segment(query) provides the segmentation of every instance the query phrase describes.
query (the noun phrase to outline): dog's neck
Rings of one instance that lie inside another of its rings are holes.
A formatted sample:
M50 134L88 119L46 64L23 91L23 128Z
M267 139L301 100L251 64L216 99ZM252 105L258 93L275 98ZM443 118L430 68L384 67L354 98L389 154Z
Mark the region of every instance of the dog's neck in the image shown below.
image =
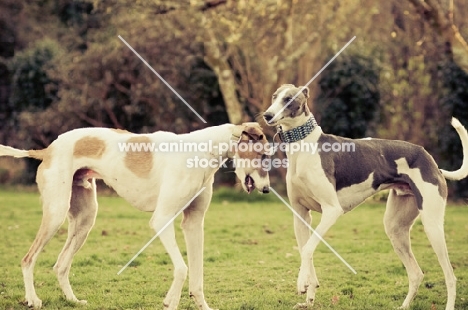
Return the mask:
M224 125L215 126L202 129L186 134L181 135L185 137L189 137L189 143L203 143L206 145L211 145L211 148L208 147L205 152L200 150L194 154L200 159L207 160L210 162L213 161L213 164L206 165L197 168L204 170L204 179L203 184L212 179L214 175L219 169L229 158L228 151L220 150L219 146L230 143L235 125L231 124L222 124ZM178 139L180 139L179 135Z
M305 139L318 125L314 117L310 112L308 116L305 112L298 117L294 118L292 124L282 124L277 127L277 132L279 137L281 141L287 143L291 143L299 141Z
M305 124L310 117L313 116L312 113L308 112L310 113L302 113L294 117L290 118L286 118L281 120L281 124L276 127L282 126L281 127L284 132L285 131L291 130L304 124Z
M224 160L233 158L229 151L222 150L221 152L219 146L234 143L239 141L242 132L236 132L236 125L230 124L225 124L217 126L210 127L191 133L195 133L200 136L200 140L206 142L208 136L213 148L211 151L211 156L220 157ZM198 137L194 139L197 140Z

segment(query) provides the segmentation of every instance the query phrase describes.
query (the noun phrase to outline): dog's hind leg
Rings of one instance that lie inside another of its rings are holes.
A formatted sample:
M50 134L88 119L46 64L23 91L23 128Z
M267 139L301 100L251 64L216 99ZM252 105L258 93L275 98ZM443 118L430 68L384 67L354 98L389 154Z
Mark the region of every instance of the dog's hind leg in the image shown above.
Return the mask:
M96 185L94 179L90 182L91 188L75 185L72 188L72 194L68 219L69 223L68 230L68 238L62 250L54 267L60 285L65 295L67 300L85 304L86 300L78 300L75 296L71 287L69 279L69 273L74 255L82 246L85 242L91 229L94 225L98 207L96 196Z
M204 240L203 233L203 225L205 213L208 209L212 194L212 187L210 186L202 193L193 202L184 212L184 218L182 223L182 227L184 232L186 243L188 257L189 271L189 288L191 297L192 297L200 310L211 310L206 301L205 300L203 289L203 247Z
M45 170L40 166L38 170L38 175L37 180L42 197L43 209L43 215L40 227L35 239L28 252L24 257L21 263L26 292L25 296L27 305L36 309L41 308L42 302L37 295L34 286L34 278L33 273L35 264L40 253L44 247L54 235L65 220L69 207L71 191L71 176L68 180L65 176L62 180L57 180L53 178L58 173L52 173L45 184Z
M410 238L410 230L419 213L414 196L407 195L403 196L398 196L394 190L391 190L388 199L384 219L385 231L391 242L396 253L400 258L406 269L409 281L409 290L401 308L408 308L410 303L415 296L424 276L412 252Z
M423 201L423 209L421 212L421 219L427 236L436 254L443 271L447 289L447 299L446 310L453 310L455 306L456 292L456 278L454 274L452 266L449 259L444 232L444 217L446 200L439 195L437 191L432 190L427 192L433 196L430 196L426 194Z

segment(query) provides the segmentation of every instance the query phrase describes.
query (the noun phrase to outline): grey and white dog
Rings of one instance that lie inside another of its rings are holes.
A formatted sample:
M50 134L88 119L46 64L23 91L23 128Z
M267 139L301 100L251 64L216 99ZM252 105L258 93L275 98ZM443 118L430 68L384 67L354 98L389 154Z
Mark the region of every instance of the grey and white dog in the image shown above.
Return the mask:
M309 94L309 88L284 84L272 95L272 103L263 116L268 125L277 127L280 139L291 146L289 150L294 149L293 144L303 143L316 144L316 152L287 152L289 163L286 179L289 199L293 207L302 218L310 223L310 209L324 214L315 231L322 237L340 216L350 211L376 192L386 189L390 189L384 220L385 230L396 252L406 268L409 280L409 291L401 307L408 308L422 281L424 275L411 250L410 230L416 218L420 216L427 236L436 254L444 273L448 296L446 310L454 309L456 293L456 280L449 258L444 233L444 215L447 197L447 187L445 179L458 180L465 178L468 174L468 133L457 119L452 118L452 125L458 133L462 142L464 158L462 166L459 170L450 172L438 168L437 164L432 157L423 147L402 141L377 139L350 139L323 133L313 117L307 105ZM307 293L306 305L313 303L319 284L313 264L313 254L320 241L315 234L310 235L309 230L296 216L294 222L294 229L301 256L301 265L297 282L298 293ZM341 148L332 146L344 144L355 146L345 151L329 152Z

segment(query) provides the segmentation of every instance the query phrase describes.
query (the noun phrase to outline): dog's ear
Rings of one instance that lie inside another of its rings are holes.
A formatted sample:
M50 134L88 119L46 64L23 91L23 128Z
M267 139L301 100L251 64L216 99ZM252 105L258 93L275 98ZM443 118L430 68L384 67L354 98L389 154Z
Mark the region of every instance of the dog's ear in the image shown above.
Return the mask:
M260 141L264 139L264 134L259 124L255 122L247 122L249 123L244 123L241 125L245 126L244 133L248 136L250 140L256 141Z
M309 89L308 87L300 86L299 87L304 95L306 99L302 106L303 114L304 112L306 117L307 116L311 115L311 113L308 106L307 102L307 98L309 98Z
M299 88L303 91L302 92L306 98L309 98L309 88L307 87L301 86L297 87Z
M303 111L305 114L305 116L307 116L311 115L311 113L308 107L307 102L305 102L303 106Z

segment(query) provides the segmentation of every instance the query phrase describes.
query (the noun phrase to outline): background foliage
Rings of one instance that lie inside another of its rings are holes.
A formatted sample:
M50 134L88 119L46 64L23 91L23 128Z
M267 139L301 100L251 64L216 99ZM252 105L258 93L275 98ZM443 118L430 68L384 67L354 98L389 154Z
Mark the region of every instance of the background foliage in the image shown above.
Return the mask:
M342 55L310 85L312 97L311 108L328 132L354 137L372 136L406 140L423 145L433 155L443 168L456 168L462 155L458 138L448 122L453 114L468 126L466 74L468 51L462 38L468 36L467 20L468 6L462 1L359 1L268 0L259 2L222 0L140 1L97 0L93 1L53 0L29 1L4 0L0 4L0 142L21 148L43 148L60 134L76 127L95 126L123 128L136 132L165 130L183 133L206 126L118 39L119 34L158 72L212 125L256 120L268 105L272 92L283 83L305 84L353 35L358 37ZM465 197L463 182L454 189ZM268 135L272 136L274 130L267 128Z
M319 82L320 92L316 100L317 110L320 116L319 122L325 132L352 138L362 138L371 131L369 127L376 118L379 111L379 105L375 103L379 101L379 70L373 58L365 58L358 55L343 56L332 63L326 73Z

